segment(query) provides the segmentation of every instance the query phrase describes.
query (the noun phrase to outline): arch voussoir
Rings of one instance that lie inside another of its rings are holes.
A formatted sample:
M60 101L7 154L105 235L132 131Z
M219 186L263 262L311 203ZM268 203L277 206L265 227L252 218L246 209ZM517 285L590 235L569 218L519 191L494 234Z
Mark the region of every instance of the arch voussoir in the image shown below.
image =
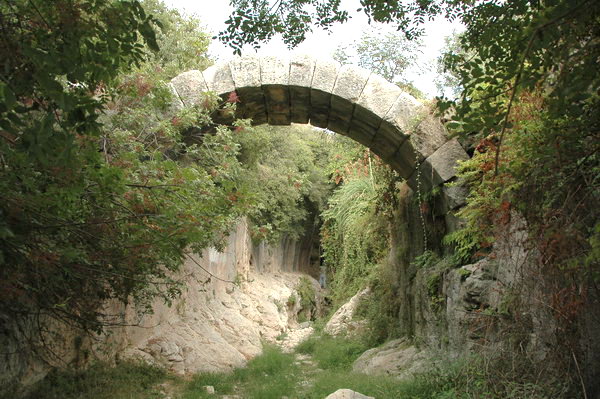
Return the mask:
M315 60L311 57L305 55L303 56L295 56L290 61L289 83L291 115L291 122L305 124L309 123L310 107L310 99L311 87L315 66Z
M311 110L310 108L309 119L311 124L318 127L327 128L328 122L331 99L331 93L334 88L340 66L338 62L331 60L317 60L315 66L313 77L311 85L310 98Z
M290 125L291 119L289 81L289 60L285 60L275 57L262 57L260 60L260 72L262 88L266 102L268 123L272 125Z
M349 131L352 119L348 116L353 115L355 103L358 101L369 78L371 73L361 68L350 65L344 65L339 69L333 89L330 104L328 123L328 129L346 135Z
M208 91L208 87L203 76L203 73L197 70L190 70L179 75L172 79L169 85L176 95L176 99L181 102L181 105L188 106L192 106L201 103L204 98L204 93Z
M246 119L252 119L253 123L257 125L267 123L267 113L265 99L261 86L260 61L258 57L250 56L246 56L233 59L229 64L230 69L239 101L236 113L238 117Z
M228 62L227 63L214 65L203 71L203 76L209 91L219 95L223 101L228 101L231 93L235 92L235 86ZM235 118L230 112L222 111L212 116L215 123L224 124L231 124Z

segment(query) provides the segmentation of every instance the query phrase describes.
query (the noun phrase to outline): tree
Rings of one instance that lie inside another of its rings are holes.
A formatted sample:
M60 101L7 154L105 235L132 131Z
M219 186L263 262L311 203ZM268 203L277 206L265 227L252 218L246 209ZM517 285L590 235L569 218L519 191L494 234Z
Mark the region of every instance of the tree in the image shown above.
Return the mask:
M236 54L241 54L242 47L246 44L250 44L255 47L259 47L260 42L268 41L277 34L281 34L285 43L292 47L297 45L303 41L307 32L311 31L313 25L326 29L336 22L343 22L348 18L348 13L340 9L340 0L314 0L308 1L286 0L279 0L272 4L267 0L232 0L231 3L235 8L234 12L226 22L227 29L219 33L219 37L230 45Z
M442 97L448 97L454 99L458 98L462 91L462 89L460 85L458 73L451 70L446 66L446 59L462 52L459 42L460 34L454 31L453 34L445 38L445 46L441 54L437 57L436 67L437 75L435 79L435 83L439 93L442 93Z
M373 30L364 31L360 41L349 46L339 46L334 55L334 59L343 64L353 63L383 77L387 80L405 88L410 88L409 91L418 92L412 85L403 75L406 70L417 63L418 57L422 43L419 39L409 40L403 35L385 30L381 27Z
M184 19L155 2L78 0L45 2L36 0L0 2L2 65L0 92L0 314L17 323L34 323L22 331L45 332L50 318L87 331L101 331L105 326L121 322L116 315L107 314L101 305L112 299L127 303L132 299L141 311L149 311L152 299L158 296L170 301L181 289L175 275L190 248L197 250L220 243L247 203L236 185L238 147L228 129L220 128L199 145L186 145L181 138L190 127L208 123L217 102L209 96L202 106L175 111L167 81L182 68L205 65L206 36L198 31L195 40L181 40L198 21ZM165 29L157 36L156 27ZM156 16L151 15L145 7L152 9Z
M356 58L356 64L381 76L391 82L404 81L402 73L416 62L421 44L419 40L411 41L400 35L379 28L374 30L364 31L362 36L359 42L351 45L350 48L357 55L349 54L348 47L339 47L336 51L339 59L343 53L347 56L338 60L342 63L348 63Z

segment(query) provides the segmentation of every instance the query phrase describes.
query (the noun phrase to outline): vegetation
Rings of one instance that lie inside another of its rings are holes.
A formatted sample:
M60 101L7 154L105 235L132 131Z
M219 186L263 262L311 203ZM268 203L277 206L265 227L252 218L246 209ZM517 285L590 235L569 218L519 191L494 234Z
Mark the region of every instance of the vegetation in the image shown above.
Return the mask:
M176 109L167 82L187 68L205 69L211 62L205 55L209 40L194 18L181 16L156 0L62 1L17 0L0 3L1 61L0 76L0 314L10 330L37 332L24 345L43 343L56 321L96 333L125 320L103 308L107 302L134 303L141 312L149 312L157 296L168 302L179 294L178 272L189 252L220 245L237 219L248 216L255 240L277 240L285 235L298 239L310 228L320 227L323 255L336 305L369 284L374 294L361 311L371 322L369 345L398 335L398 279L388 262L391 217L398 206L398 176L371 153L343 139L305 129L255 128L247 120L217 127L210 118L218 109L231 114L237 102L207 95L197 105ZM366 344L323 337L305 342L299 350L311 355L325 371L302 395L319 398L341 384L378 397L558 397L573 394L573 380L585 386L578 363L589 304L597 297L600 274L599 180L600 175L599 76L597 72L600 3L589 0L524 0L465 2L434 0L397 2L362 0L362 9L372 20L394 24L406 36L366 37L356 47L360 64L393 80L409 63L425 20L440 16L461 21L467 31L454 39L444 59L448 80L456 89L451 99L438 99L437 109L449 119L447 125L474 157L461 165L458 183L470 186L468 204L459 213L465 227L446 236L444 243L454 252L452 266L470 263L493 252L493 244L512 232L510 223L517 221L529 235L524 245L535 255L536 276L524 276L540 284L535 304L550 310L562 348L537 369L520 351L510 362L476 363L438 370L404 383L349 374L350 365ZM256 45L280 32L290 46L299 43L313 24L326 28L349 17L337 0L281 0L276 8L266 1L232 0L235 10L222 37L239 53L244 42ZM96 397L152 397L157 382L168 378L160 370L124 363L112 372L100 364L83 373L54 374L35 391L34 397L73 397L80 392ZM242 389L254 398L290 396L300 380L294 357L267 346L265 354L231 375L199 375L186 389L185 397L200 396L199 388L210 383L225 393ZM434 252L427 251L405 267L422 271L432 307L441 310L443 274ZM513 300L501 312L517 326L521 302ZM304 282L288 305L309 300L311 285ZM523 348L522 330L506 329L516 347ZM427 204L419 203L422 220ZM538 384L541 375L551 383Z
M295 359L293 354L286 354L274 346L266 345L263 349L263 354L249 361L245 368L237 369L232 374L218 374L204 373L195 376L185 389L182 399L209 398L215 396L207 394L203 387L209 385L215 387L215 392L222 394L229 394L242 391L245 398L254 399L279 399L283 396L292 397L299 380L298 366L294 363Z
M262 127L251 127L245 126L235 134L240 147L239 161L245 170L243 177L244 183L252 189L253 206L247 212L252 223L251 227L254 238L258 241L265 239L273 241L285 234L292 238L299 238L315 224L331 190L326 164L330 156L330 143L334 140L331 136L308 127L299 126L285 127L266 126Z
M411 67L418 64L418 59L422 45L421 40L408 40L404 35L385 30L381 28L365 30L359 42L348 45L339 45L332 57L342 64L354 64L364 68L396 84L415 97L423 99L425 96L409 81L405 78L404 73Z
M102 304L114 299L122 303L133 303L140 312L150 312L153 299L161 296L167 303L181 292L177 272L190 251L220 246L236 220L245 215L250 217L258 239L273 239L285 233L297 238L304 231L302 223L312 223L330 187L319 165L327 158L326 136L304 129L293 135L274 128L251 128L246 121L235 121L233 126L214 126L209 115L219 108L231 109L236 105L207 95L202 103L178 110L172 106L173 98L167 84L173 76L190 68L203 69L211 64L205 55L209 37L200 30L198 19L184 17L155 0L102 2L79 0L70 3L19 1L0 4L3 38L2 51L16 56L3 58L0 90L0 313L22 329L44 335L56 328L56 320L89 332L101 332L105 327L126 322L117 314L108 314ZM32 335L22 345L34 346L52 338ZM190 139L192 133L211 128L216 134L203 135L201 141Z
M54 399L87 398L110 399L137 399L154 398L158 399L165 396L159 392L158 384L166 382L171 383L175 381L174 377L168 375L163 369L142 363L125 362L119 364L115 367L102 363L98 363L83 371L55 371L34 387L27 397L33 399Z
M4 57L0 87L2 93L1 119L0 238L0 310L14 321L46 325L48 317L91 331L101 331L103 326L121 322L117 317L105 314L99 305L113 298L125 303L132 298L141 310L148 311L151 299L158 295L168 301L180 292L173 275L182 263L186 249L218 245L246 204L230 198L237 185L231 180L240 171L236 151L232 151L232 134L223 128L199 146L182 142L182 133L192 125L206 124L216 103L208 101L205 108L170 110L171 96L165 83L179 67L189 67L193 63L178 56L187 51L203 53L208 43L195 20L186 20L154 2L146 4L157 16L151 16L140 2L78 0L70 3L18 1L0 4L5 52L16 56ZM201 39L191 42L172 40L193 27ZM196 67L208 65L205 57L195 57ZM169 29L156 37L155 28ZM199 161L211 158L212 164Z
M367 348L364 344L358 341L350 339L333 337L326 334L314 335L299 344L296 350L299 353L311 355L317 363L319 367L325 370L343 370L347 371L351 369L353 363Z
M377 266L388 253L388 216L394 200L393 191L399 178L396 173L390 170L379 158L372 156L368 150L362 152L357 144L344 143L347 147L336 150L331 168L334 170L333 177L338 186L329 199L327 209L322 212L323 224L321 230L321 242L325 264L330 275L331 287L333 299L340 304L366 285L368 280L378 271Z
M426 373L402 381L386 376L372 376L350 371L352 363L364 348L360 343L338 338L313 336L298 347L298 352L311 355L318 363L313 365L312 360L297 362L295 354L285 354L275 347L266 346L263 354L250 361L245 369L237 369L230 373L203 373L195 375L190 381L166 374L161 370L150 366L131 363L122 363L114 367L99 363L82 372L55 372L48 378L35 386L29 397L42 399L109 398L121 399L162 398L165 394L177 399L210 398L215 396L206 391L205 386L213 386L217 395L241 395L245 398L280 398L284 396L301 399L321 399L341 388L351 389L377 398L443 399L506 398L524 399L565 397L565 387L553 381L547 381L543 384L527 383L511 369L511 364L496 369L479 358L474 358L451 364L444 362L439 363ZM323 370L316 373L316 366Z

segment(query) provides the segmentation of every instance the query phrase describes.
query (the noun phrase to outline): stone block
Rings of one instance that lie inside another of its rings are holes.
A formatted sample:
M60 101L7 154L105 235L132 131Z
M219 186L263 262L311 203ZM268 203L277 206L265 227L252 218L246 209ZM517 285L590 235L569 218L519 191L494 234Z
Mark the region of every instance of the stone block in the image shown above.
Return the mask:
M351 127L348 133L348 137L349 137L361 144L368 147L370 144L372 140L373 136L368 135L365 131L359 130L351 126Z
M409 140L406 140L394 154L390 157L383 157L384 161L388 164L405 179L408 180L413 174L415 170L416 160L414 155L414 151L411 145Z
M260 58L260 77L262 86L275 85L282 85L287 86L289 83L289 69L290 71L289 61L278 57L270 56Z
M186 106L192 106L202 101L204 97L203 95L208 89L203 76L203 73L197 70L192 70L180 74L171 80L171 85L177 94L178 99Z
M408 136L414 129L419 121L415 119L415 115L422 106L416 99L407 93L401 91L398 96L388 111L383 118L384 122L382 122L379 130L392 132L393 131L399 131Z
M260 70L263 93L265 98L268 124L277 125L289 125L291 122L290 93L288 84L289 78L289 61L280 59L276 57L264 57L260 59Z
M327 125L327 129L333 132L344 135L348 135L350 127L350 117L346 116L335 113L330 113L328 118Z
M230 93L235 91L235 86L230 69L229 64L225 63L226 64L220 64L214 65L202 72L204 79L209 90L226 99Z
M328 396L324 399L376 399L373 397L367 396L362 394L358 392L353 391L349 389L339 389Z
M344 65L339 69L332 92L333 95L332 100L332 107L334 104L334 99L340 98L346 100L345 103L355 104L361 96L361 95L371 73L365 69L350 65Z
M353 111L352 118L353 122L358 121L363 124L371 127L374 131L374 133L378 131L380 126L382 122L382 118L379 117L370 111L357 104L356 104Z
M311 84L310 99L311 108L309 118L312 125L323 128L327 128L330 105L331 95L340 66L337 62L330 60L325 61L317 60L315 66L312 82Z
M446 211L458 209L466 204L466 199L469 193L468 188L463 185L460 181L456 181L449 185L448 183L443 186L444 206Z
M427 158L426 162L434 169L441 180L439 183L448 181L456 175L457 160L467 160L469 157L456 138L455 138L448 141L437 149L432 155Z
M337 77L338 72L341 66L338 62L331 60L316 60L315 67L311 85L311 89L320 91L328 93L331 93L335 84Z
M262 88L260 87L245 87L236 89L238 96L239 102L237 105L237 110L236 114L241 118L249 118L266 121L266 106Z
M292 122L305 124L309 122L310 98L310 91L315 65L315 60L311 57L304 54L299 56L294 56L290 61L289 85L290 95L291 117Z
M184 105L177 91L171 82L170 84L169 82L168 87L171 92L173 96L173 100L172 104L170 104L171 109L176 112L177 111L178 111L184 107Z
M339 97L332 96L327 128L330 130L340 134L347 135L351 124L352 114L354 105L351 102Z
M229 65L233 81L235 86L238 90L245 87L261 87L261 79L260 58L253 56L245 56L243 57L236 57L229 62Z
M377 129L365 123L361 120L353 118L350 125L349 132L349 137L355 139L364 145L369 146L375 136Z
M254 98L250 95L246 95L245 90L249 90L247 88L239 94L240 100L236 113L239 118L252 119L252 124L257 125L267 122L266 107L264 99L262 95L262 90L259 88L254 90L260 91L260 97Z
M313 75L315 68L315 59L307 55L296 55L290 60L289 77L288 85L306 88L310 88L312 83Z
M378 75L372 74L369 78L358 101L359 105L376 115L380 118L384 118L388 113L397 100L404 92L404 91L394 84L387 81Z
M310 88L308 87L289 86L290 98L291 117L291 121L294 123L306 124L309 123L310 106Z
M445 143L448 139L446 131L439 118L433 115L429 109L424 108L420 111L419 122L412 135L414 145L425 159L432 154Z
M406 137L399 134L384 134L378 131L376 133L372 142L372 146L373 150L384 155L379 156L386 157L390 157L395 154L406 139Z
M317 108L313 106L310 110L310 114L309 116L310 120L310 124L316 127L323 128L327 128L328 124L329 111L327 107L321 108Z

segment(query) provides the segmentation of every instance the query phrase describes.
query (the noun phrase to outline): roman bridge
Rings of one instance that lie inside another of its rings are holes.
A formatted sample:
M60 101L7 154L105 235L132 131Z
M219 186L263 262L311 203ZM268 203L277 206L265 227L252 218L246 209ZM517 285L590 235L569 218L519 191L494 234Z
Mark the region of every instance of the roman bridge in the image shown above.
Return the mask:
M456 139L448 139L444 126L429 108L398 87L379 76L361 68L349 65L342 66L335 61L315 59L309 56L297 56L291 59L272 57L238 57L228 62L216 64L202 72L194 70L180 74L171 81L171 88L174 92L179 106L192 105L203 101L205 92L213 92L226 99L235 91L238 101L236 113L236 118L251 118L254 124L288 125L292 123L309 124L347 136L368 147L401 175L413 190L419 189L422 193L455 178L455 162L469 157ZM457 187L443 187L444 211L457 208L464 203L465 191ZM227 122L217 117L216 122Z

